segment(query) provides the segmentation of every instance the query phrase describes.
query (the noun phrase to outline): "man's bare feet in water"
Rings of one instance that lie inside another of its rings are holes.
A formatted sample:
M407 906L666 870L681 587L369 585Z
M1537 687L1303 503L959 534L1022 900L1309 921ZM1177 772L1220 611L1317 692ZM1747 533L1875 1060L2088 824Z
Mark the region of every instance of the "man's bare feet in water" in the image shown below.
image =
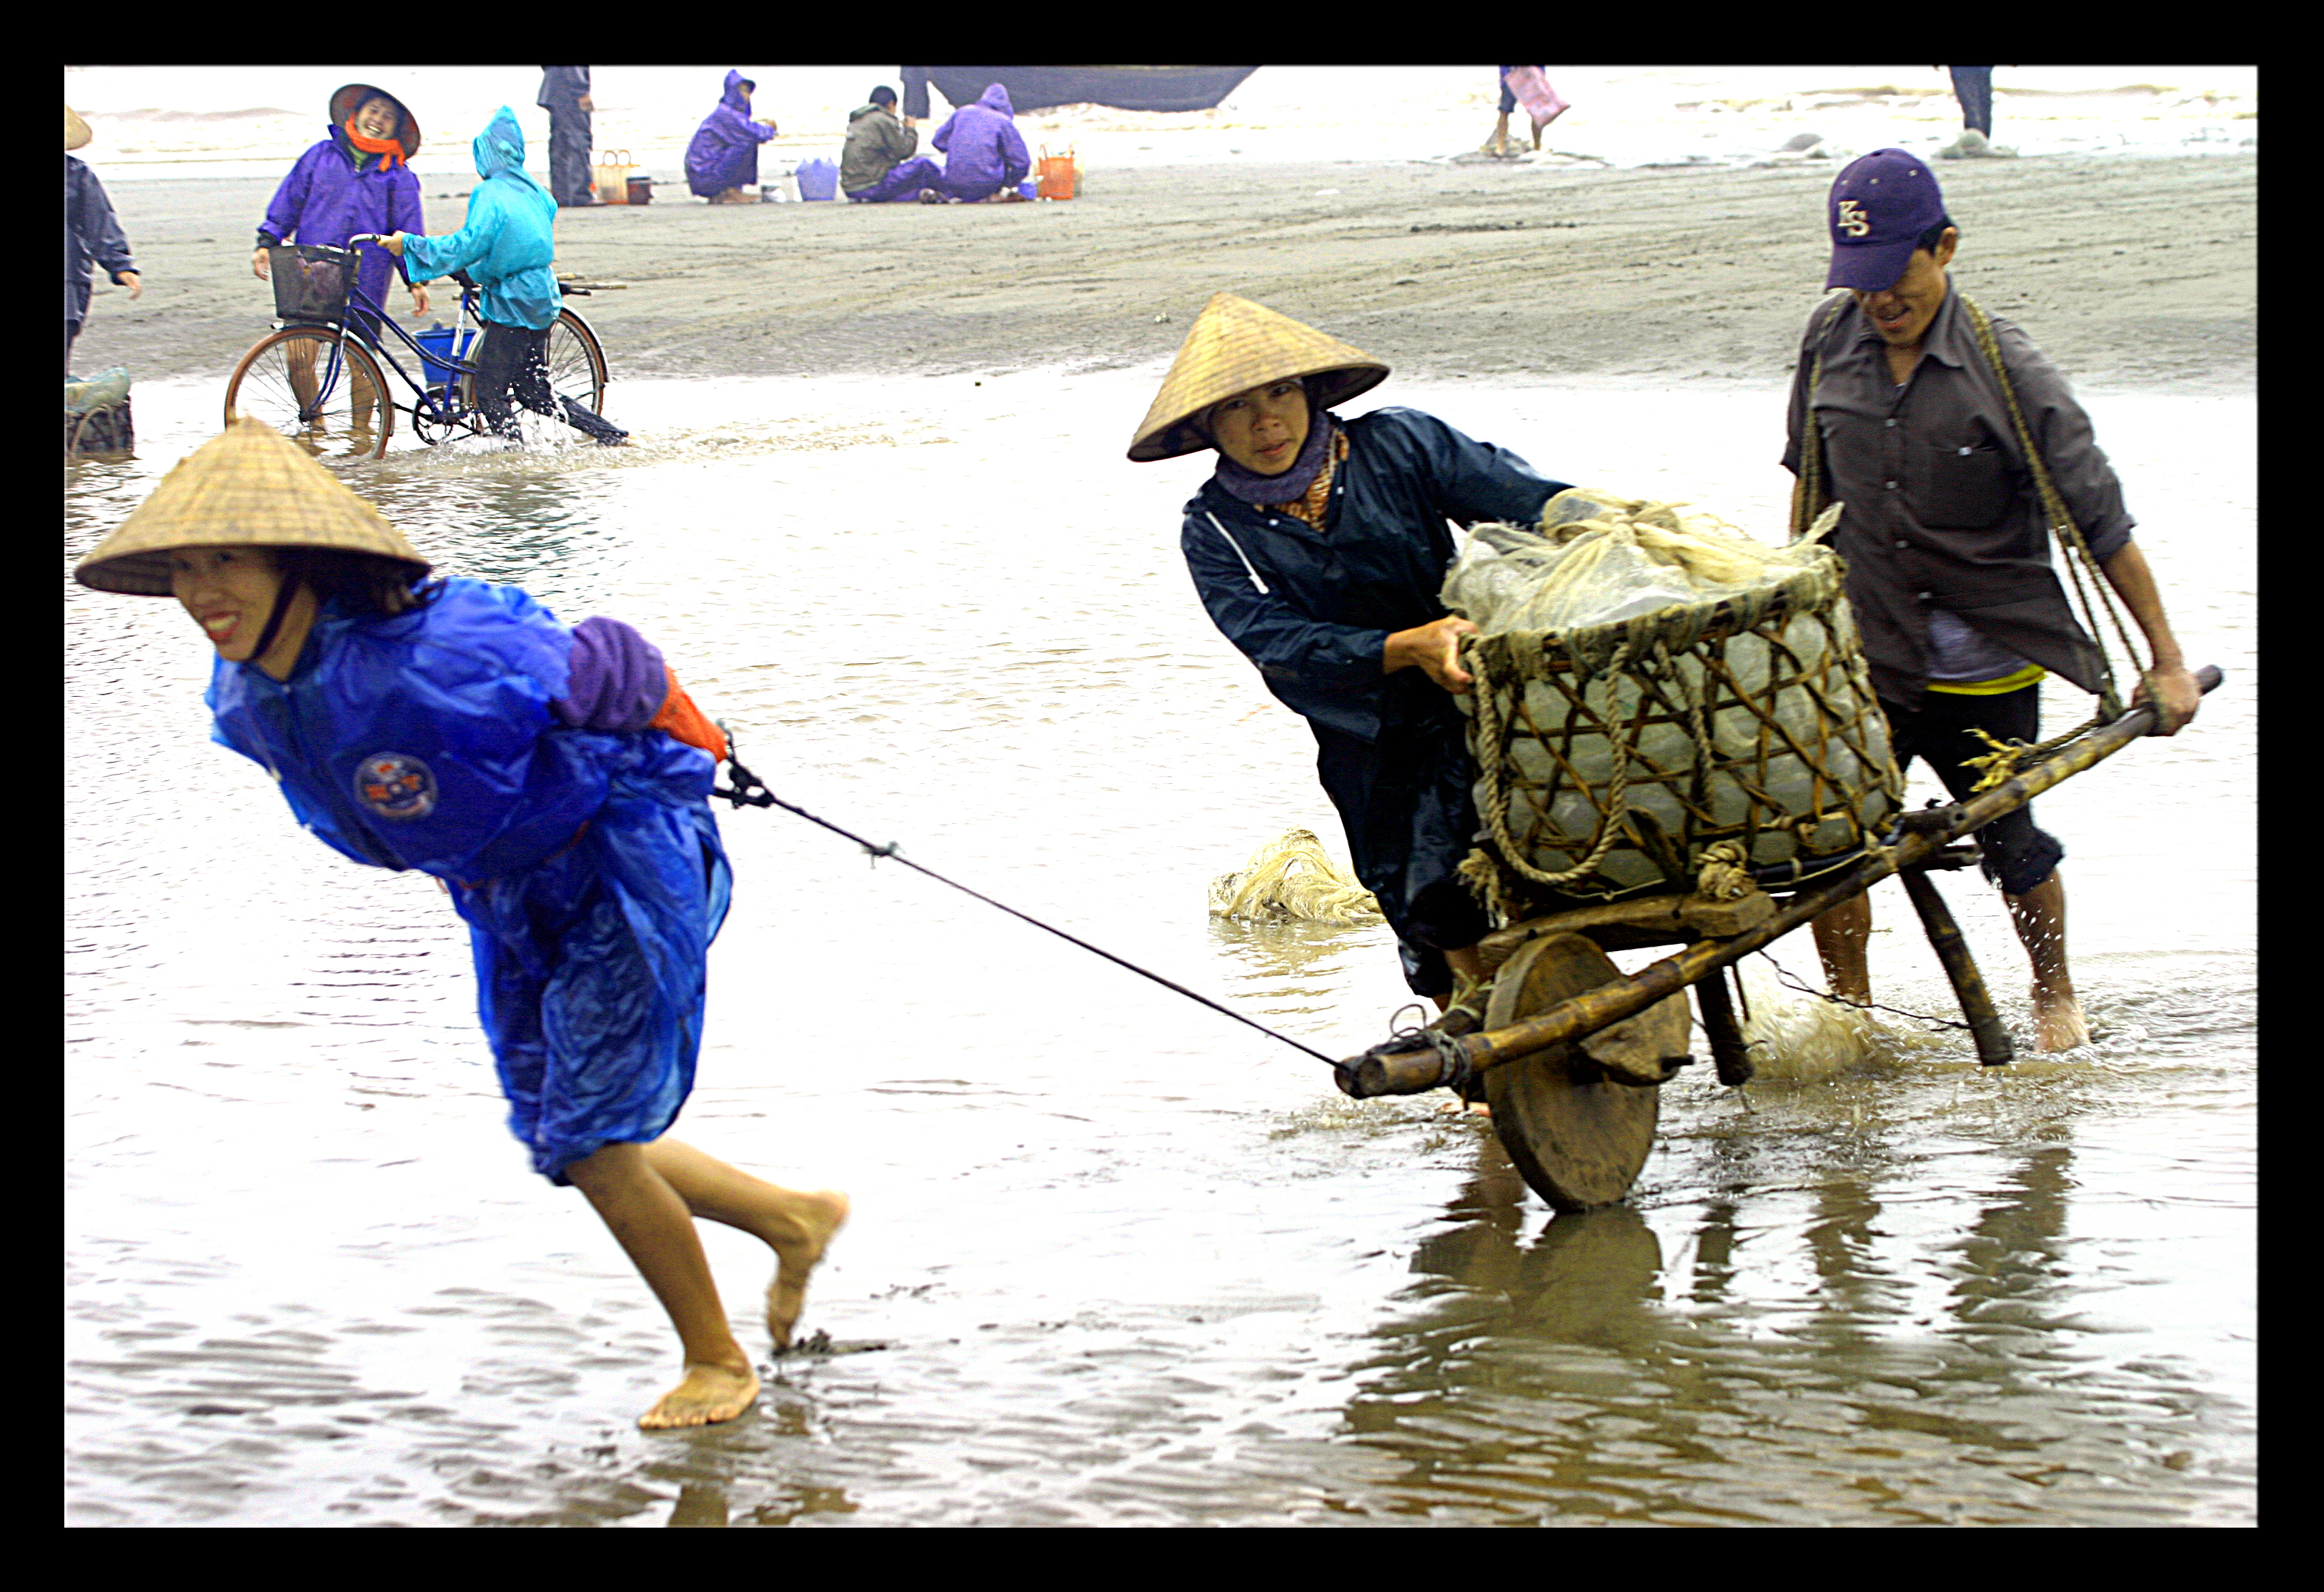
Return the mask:
M798 1238L766 1238L778 1258L778 1269L765 1293L767 1325L777 1349L790 1347L793 1331L802 1312L808 1277L849 1214L851 1204L844 1194L826 1190L799 1195L790 1216L801 1230Z
M732 1366L688 1364L682 1383L666 1394L639 1421L639 1426L649 1431L708 1425L733 1420L748 1410L759 1395L760 1383L746 1361L738 1368Z
M2031 995L2038 1049L2044 1053L2062 1052L2090 1044L2090 1032L2078 1000L2070 989L2056 993L2038 982L2032 987Z

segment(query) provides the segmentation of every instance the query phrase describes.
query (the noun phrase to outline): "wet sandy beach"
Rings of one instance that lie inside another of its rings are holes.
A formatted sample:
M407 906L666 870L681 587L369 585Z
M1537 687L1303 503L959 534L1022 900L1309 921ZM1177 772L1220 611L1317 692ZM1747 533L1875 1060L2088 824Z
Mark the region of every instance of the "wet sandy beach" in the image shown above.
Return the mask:
M737 906L715 951L700 1081L677 1133L753 1172L856 1200L802 1323L843 1352L764 1357L759 1411L718 1430L645 1435L632 1424L676 1366L663 1317L581 1200L526 1173L475 1026L465 933L429 881L343 865L291 825L263 772L207 741L205 646L176 608L67 584L66 1518L76 1524L2250 1523L2256 1518L2254 164L2218 160L1987 164L1944 175L1971 243L1960 280L2066 364L2086 392L2189 656L2229 673L2187 735L2137 746L2043 799L2043 823L2067 841L2071 942L2096 1044L1989 1072L1958 1032L1891 1018L1862 1046L1822 1052L1812 1007L1756 965L1750 998L1798 1039L1793 1065L1740 1096L1690 1076L1665 1090L1662 1139L1626 1205L1553 1220L1478 1121L1421 1100L1349 1102L1313 1061L776 812L724 813ZM1194 308L1225 286L1313 319L1399 366L1377 401L1415 403L1564 476L1690 500L1775 535L1783 378L1816 277L1815 202L1829 174L1529 171L1342 167L1229 173L1189 194L1185 170L1100 176L1084 203L971 210L653 207L560 223L560 265L637 284L593 299L634 448L401 453L342 472L448 571L524 584L568 621L603 612L637 622L781 794L1340 1055L1375 1041L1406 998L1384 931L1230 925L1204 912L1206 881L1294 824L1344 847L1313 776L1314 744L1201 613L1175 547L1199 460L1131 467L1120 454ZM89 354L138 369L139 456L68 473L68 566L215 428L225 369L265 325L239 216L264 185L143 183L115 189L153 290L100 298ZM1881 888L1875 993L1904 1010L1951 1016L1942 977L1893 886ZM2023 1044L2024 967L1998 899L1958 873L1941 885ZM705 1241L743 1343L763 1357L757 1246L716 1229ZM119 792L161 780L171 799L127 822ZM1529 237L1548 193L1582 225ZM1772 962L1812 981L1812 952L1783 941Z
M1798 159L1743 170L1428 163L1167 168L1090 173L1088 194L1069 202L968 207L777 205L710 207L667 188L652 206L559 212L558 269L632 284L586 304L613 349L616 375L868 373L899 376L1056 365L1100 369L1168 359L1208 294L1223 288L1323 324L1407 373L1452 380L1582 374L1782 381L1821 282L1821 214L1831 162ZM2247 390L2256 360L2256 156L1940 161L1964 238L1959 278L1993 312L2023 318L2047 353L2080 380ZM247 262L272 180L123 181L115 198L148 282L142 301L101 290L83 346L85 368L127 362L141 379L225 373L264 328L272 302ZM469 185L434 179L426 186L428 225L455 231Z

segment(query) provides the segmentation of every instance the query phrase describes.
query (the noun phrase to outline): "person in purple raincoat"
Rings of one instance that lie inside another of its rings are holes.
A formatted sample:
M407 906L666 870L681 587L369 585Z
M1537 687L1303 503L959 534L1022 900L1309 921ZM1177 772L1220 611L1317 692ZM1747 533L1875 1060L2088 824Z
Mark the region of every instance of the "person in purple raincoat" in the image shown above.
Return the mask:
M758 146L775 135L776 124L771 118L752 118L748 114L755 83L732 69L726 75L721 103L699 126L686 152L685 166L691 192L713 203L752 203L756 197L747 192L758 184Z
M420 186L408 163L420 145L420 131L407 108L391 96L364 83L340 87L329 99L329 135L307 150L278 189L258 231L253 271L261 281L269 278L269 249L289 242L345 247L355 235L425 232ZM374 303L385 304L391 275L404 276L400 263L376 245L361 245L358 286ZM413 317L424 316L430 308L429 292L403 277L411 292ZM376 340L375 317L358 314L355 328L368 340Z
M925 201L933 194L952 201L973 202L989 199L998 193L1012 194L1030 170L1030 154L1013 121L1013 107L1005 86L997 83L989 87L976 103L957 108L932 137L931 145L947 155L943 179L922 193Z

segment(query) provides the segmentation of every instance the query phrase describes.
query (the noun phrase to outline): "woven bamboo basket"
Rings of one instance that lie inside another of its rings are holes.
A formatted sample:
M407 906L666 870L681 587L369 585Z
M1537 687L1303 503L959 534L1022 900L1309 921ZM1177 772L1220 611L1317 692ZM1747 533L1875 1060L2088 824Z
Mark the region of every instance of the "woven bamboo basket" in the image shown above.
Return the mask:
M1510 629L1466 640L1462 659L1477 681L1462 703L1480 776L1475 795L1486 841L1462 870L1489 906L1512 922L1562 897L1607 900L1693 887L1712 847L1748 864L1812 863L1852 851L1887 828L1902 804L1902 786L1844 593L1844 572L1838 556L1819 546L1796 548L1749 588L1570 630Z

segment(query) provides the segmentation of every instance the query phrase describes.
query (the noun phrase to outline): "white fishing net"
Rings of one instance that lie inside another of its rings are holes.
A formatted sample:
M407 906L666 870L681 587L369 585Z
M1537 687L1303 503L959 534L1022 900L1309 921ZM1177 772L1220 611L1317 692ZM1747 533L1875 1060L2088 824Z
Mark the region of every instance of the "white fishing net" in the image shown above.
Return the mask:
M1212 915L1259 922L1305 921L1329 925L1359 925L1383 921L1375 897L1333 860L1314 832L1296 828L1256 849L1241 870L1215 877L1208 891Z

